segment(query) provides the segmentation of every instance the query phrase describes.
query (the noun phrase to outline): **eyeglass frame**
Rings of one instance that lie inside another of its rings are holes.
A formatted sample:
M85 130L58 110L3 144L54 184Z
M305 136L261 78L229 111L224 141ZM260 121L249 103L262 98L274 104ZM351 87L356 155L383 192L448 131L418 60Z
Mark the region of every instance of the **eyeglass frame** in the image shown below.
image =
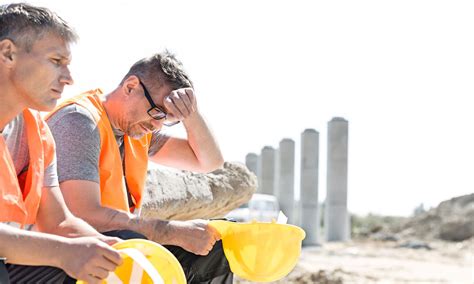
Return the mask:
M168 115L168 114L163 108L159 106L154 103L149 92L141 80L139 78L139 82L144 91L144 95L149 103L151 107L151 108L147 110L147 114L152 118L156 120L160 120L165 119L165 121ZM160 117L154 117L151 113L153 110L161 112L164 115ZM171 123L165 123L164 121L163 125L170 127L180 123L180 121L179 120Z

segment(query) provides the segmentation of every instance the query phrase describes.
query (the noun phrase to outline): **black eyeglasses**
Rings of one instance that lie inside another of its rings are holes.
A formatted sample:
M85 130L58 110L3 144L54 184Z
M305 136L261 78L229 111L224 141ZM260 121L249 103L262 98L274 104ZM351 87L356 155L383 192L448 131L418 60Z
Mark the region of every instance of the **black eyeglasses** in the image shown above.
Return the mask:
M161 107L157 106L153 101L150 95L150 94L144 84L143 84L140 79L139 82L142 87L144 91L144 94L149 103L151 107L147 112L149 116L156 120L162 120L164 119L163 125L169 127L177 124L181 121L169 121L167 112Z

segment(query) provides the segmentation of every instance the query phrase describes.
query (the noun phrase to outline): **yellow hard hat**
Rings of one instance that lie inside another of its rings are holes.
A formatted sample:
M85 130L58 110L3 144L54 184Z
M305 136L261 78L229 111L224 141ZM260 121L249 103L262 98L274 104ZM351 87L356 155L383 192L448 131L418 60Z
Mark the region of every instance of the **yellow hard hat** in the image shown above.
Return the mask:
M221 235L225 254L230 266L232 272L242 278L256 282L268 282L275 281L284 277L293 269L297 262L301 251L301 243L305 236L305 231L296 226L285 224L256 222L246 223L238 223L220 220L215 220L208 223L218 230Z
M132 284L139 283L145 284L150 283L163 283L186 284L186 278L183 270L179 262L173 254L161 245L151 241L140 239L133 239L120 242L113 245L122 255L123 263L115 271L110 273L108 278L101 283L128 283ZM86 283L82 281L77 281L79 283Z

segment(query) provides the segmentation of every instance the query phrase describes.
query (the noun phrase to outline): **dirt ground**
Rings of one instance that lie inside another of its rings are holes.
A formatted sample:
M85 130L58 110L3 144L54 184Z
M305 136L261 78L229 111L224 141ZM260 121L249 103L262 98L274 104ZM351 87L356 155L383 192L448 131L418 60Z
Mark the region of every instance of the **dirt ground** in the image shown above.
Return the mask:
M322 283L327 284L360 283L435 283L474 284L474 238L466 241L455 243L440 241L429 242L430 249L424 248L418 249L399 247L400 242L388 242L367 240L353 241L345 243L326 243L319 247L307 247L303 249L299 262L293 271L286 277L275 283ZM251 283L237 278L234 283Z

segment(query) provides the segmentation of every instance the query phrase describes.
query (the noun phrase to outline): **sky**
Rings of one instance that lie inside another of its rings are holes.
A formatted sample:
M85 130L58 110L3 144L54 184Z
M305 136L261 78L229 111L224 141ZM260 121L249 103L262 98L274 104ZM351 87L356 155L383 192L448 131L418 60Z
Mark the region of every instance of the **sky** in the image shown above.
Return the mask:
M199 1L125 1L70 1L36 0L29 3L48 7L70 23L80 35L80 40L73 48L72 74L76 84L65 89L64 98L98 87L108 92L114 89L134 62L166 48L173 52L183 63L194 83L199 109L209 123L227 161L245 162L245 155L250 152L259 153L265 145L277 148L282 138L292 138L296 144L296 163L295 191L299 199L300 134L309 127L320 132L319 181L319 199L324 200L326 193L326 158L327 122L334 117L343 117L349 121L348 192L349 211L358 214L410 215L421 202L428 208L453 197L474 192L474 103L474 1L401 0L397 1L283 1L279 0ZM172 135L184 136L184 129L169 129Z

